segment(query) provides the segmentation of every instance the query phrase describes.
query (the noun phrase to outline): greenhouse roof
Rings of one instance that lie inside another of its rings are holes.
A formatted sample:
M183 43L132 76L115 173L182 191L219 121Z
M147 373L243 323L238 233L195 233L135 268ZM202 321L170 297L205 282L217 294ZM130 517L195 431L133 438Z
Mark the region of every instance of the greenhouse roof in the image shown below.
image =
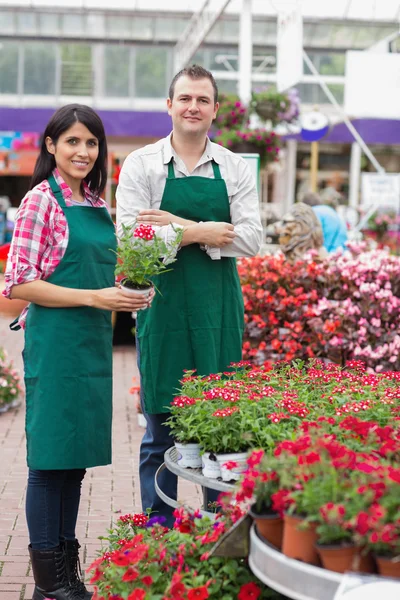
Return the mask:
M86 10L100 10L106 12L112 11L147 12L161 12L192 13L197 11L204 5L204 0L155 0L114 0L110 2L106 0L0 0L0 7L35 9L48 8L62 8ZM337 0L330 2L323 0L299 0L304 18L320 20L343 20L385 22L395 22L400 20L400 0ZM277 13L277 8L286 5L293 5L293 0L253 0L253 14L268 17L275 17ZM232 0L225 10L225 14L237 15L241 12L242 0ZM210 0L209 7L217 7L221 4L221 0Z

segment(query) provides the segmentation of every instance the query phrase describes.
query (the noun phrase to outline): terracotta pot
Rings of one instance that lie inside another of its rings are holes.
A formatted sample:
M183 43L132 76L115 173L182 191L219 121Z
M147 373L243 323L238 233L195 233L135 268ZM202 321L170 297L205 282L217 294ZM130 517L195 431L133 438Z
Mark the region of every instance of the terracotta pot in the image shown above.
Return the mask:
M298 529L299 525L305 520L303 518L293 515L284 515L284 530L282 548L282 552L287 556L309 564L320 566L320 562L318 554L315 547L317 541L316 524L310 523L307 529Z
M363 549L357 548L357 551L353 558L353 562L351 567L351 571L363 573L376 573L377 569L376 568L374 559L370 553L363 553Z
M283 520L279 515L279 514L272 511L270 513L258 514L255 509L253 504L249 511L250 516L252 517L259 535L278 549L281 550L282 546L283 532Z
M330 545L326 545L316 544L316 548L324 568L339 573L351 570L354 558L357 551L356 547L353 545L334 544Z
M391 557L387 556L376 556L375 554L375 558L377 565L379 574L387 577L398 578L400 579L400 560L396 561Z

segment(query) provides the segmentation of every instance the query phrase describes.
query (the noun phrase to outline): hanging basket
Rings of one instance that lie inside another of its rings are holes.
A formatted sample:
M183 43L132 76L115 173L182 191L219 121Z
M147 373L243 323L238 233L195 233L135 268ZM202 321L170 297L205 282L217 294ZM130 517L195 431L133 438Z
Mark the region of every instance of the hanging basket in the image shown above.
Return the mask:
M274 122L277 120L277 110L275 104L268 100L263 101L259 101L256 103L255 110L260 117L265 120L270 120Z

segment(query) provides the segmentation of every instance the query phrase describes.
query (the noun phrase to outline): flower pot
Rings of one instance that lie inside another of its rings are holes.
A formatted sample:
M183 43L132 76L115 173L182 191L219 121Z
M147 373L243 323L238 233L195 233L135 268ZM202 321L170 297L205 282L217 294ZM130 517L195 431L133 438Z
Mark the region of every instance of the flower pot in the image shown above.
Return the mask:
M306 563L320 566L320 561L315 546L317 541L316 524L313 523L309 524L307 529L297 529L304 519L295 515L284 514L284 530L282 546L282 552L287 556Z
M147 426L147 422L143 414L142 413L138 413L137 416L138 426L144 428L148 427Z
M186 444L175 442L175 446L178 452L178 457L177 461L179 466L185 468L200 468L202 465L202 460L200 454L200 445L196 443L190 443Z
M354 545L336 544L328 545L316 544L316 548L324 568L339 573L352 570L353 561L357 551L357 549Z
M260 154L261 148L255 144L251 142L243 140L243 141L233 143L229 148L232 152L237 153L245 154L248 153L253 153Z
M217 454L216 456L220 467L222 480L227 482L231 481L235 481L239 480L244 471L247 469L247 458L248 454L246 451L241 453L231 453ZM228 468L224 465L231 462L233 462L237 465L232 468Z
M221 470L215 454L211 452L206 452L201 456L202 464L202 472L203 476L212 479L216 479L221 477Z
M153 285L144 287L135 287L130 281L128 286L128 281L126 278L121 280L120 284L122 289L129 294L140 294L148 297L151 291L154 287ZM132 318L136 319L137 313L135 310L132 314ZM140 309L143 310L145 309Z
M386 556L379 556L375 555L375 559L377 564L379 574L385 576L385 577L400 578L400 560L395 561L394 557Z
M256 512L254 503L250 508L249 515L252 517L259 535L279 550L282 548L283 532L284 524L283 520L278 513L272 511L260 514Z

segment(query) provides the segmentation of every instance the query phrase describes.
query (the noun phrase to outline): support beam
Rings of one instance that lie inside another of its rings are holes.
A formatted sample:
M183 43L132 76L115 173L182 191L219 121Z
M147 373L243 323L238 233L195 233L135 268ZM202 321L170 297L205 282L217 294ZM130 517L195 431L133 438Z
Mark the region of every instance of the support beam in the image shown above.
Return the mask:
M194 55L206 37L220 17L231 0L204 0L204 3L198 12L194 13L186 28L174 48L174 72L176 73L186 66L190 60Z
M239 54L239 74L238 91L240 99L246 107L248 106L251 98L251 92L252 84L251 80L252 74L252 0L242 0L242 10L240 16Z

